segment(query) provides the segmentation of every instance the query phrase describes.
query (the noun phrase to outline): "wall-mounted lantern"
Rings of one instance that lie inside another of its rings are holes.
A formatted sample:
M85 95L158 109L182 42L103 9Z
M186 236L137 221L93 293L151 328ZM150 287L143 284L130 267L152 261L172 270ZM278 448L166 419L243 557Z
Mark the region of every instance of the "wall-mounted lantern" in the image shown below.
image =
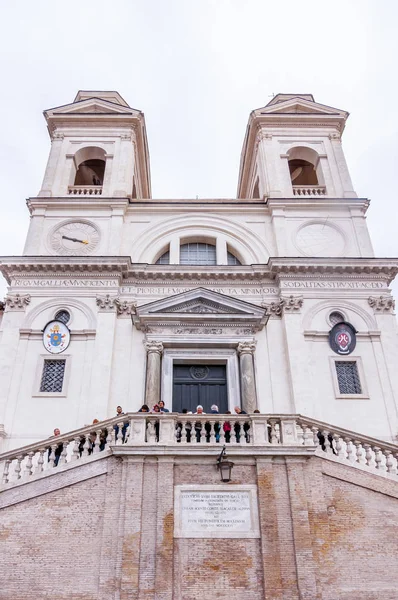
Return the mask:
M217 459L217 467L220 472L221 482L229 482L231 479L231 473L234 463L228 460L226 453L225 445L222 450Z

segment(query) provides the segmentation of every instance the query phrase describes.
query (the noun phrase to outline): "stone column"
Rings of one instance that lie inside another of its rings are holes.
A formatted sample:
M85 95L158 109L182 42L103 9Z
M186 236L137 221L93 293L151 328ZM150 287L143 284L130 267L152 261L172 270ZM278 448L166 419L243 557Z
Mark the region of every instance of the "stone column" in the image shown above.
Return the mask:
M240 360L241 395L242 409L251 414L257 407L257 401L255 383L253 356L256 346L256 341L250 342L240 342L238 345L238 353Z
M161 363L161 358L163 351L163 343L155 341L151 341L149 342L145 342L145 348L147 352L146 388L145 391L145 402L151 409L153 405L158 403L160 399L160 385Z

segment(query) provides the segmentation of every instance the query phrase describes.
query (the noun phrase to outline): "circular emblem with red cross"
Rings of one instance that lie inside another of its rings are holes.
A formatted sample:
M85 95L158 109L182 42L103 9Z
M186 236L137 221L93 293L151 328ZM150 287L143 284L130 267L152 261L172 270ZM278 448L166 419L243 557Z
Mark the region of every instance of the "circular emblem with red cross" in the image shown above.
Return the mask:
M338 354L343 355L347 355L353 352L355 348L356 344L356 331L354 327L349 323L344 322L340 322L334 326L331 330L329 334L329 343L333 351Z

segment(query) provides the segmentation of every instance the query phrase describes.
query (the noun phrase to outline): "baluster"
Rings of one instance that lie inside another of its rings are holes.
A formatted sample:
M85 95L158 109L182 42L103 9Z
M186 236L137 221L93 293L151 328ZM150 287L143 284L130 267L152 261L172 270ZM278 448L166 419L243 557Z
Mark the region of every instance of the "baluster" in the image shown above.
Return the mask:
M109 447L115 443L115 431L113 427L114 426L110 426L109 428L108 426L105 449L109 448Z
M372 460L373 458L371 450L371 446L368 444L363 444L363 446L365 450L365 457L367 466L371 467L372 465Z
M9 481L9 468L12 461L9 459L8 458L5 462L5 463L2 482L3 484L7 484Z
M20 476L21 470L21 464L24 457L21 455L20 455L16 457L16 462L14 470L16 477L17 480L21 478L21 474Z
M215 432L216 422L213 420L212 419L209 423L210 427L210 433L209 442L210 444L214 444L216 441Z
M189 437L187 427L187 422L183 420L181 422L181 433L180 440L181 438L181 443L185 444L188 443L188 439Z
M43 472L44 458L45 449L44 448L40 448L38 452L39 452L38 461L37 459L37 464L35 472L37 474Z
M131 422L129 421L123 426L125 427L124 434L124 442L122 443L128 443L130 437L131 427Z
M234 420L231 424L230 441L231 444L235 444L240 443L241 429L241 425L239 421Z
M329 430L325 429L320 431L321 434L324 438L324 443L323 441L324 448L322 448L327 454L332 455L333 453L333 449L330 442L329 437L330 433Z
M384 470L384 465L383 467L382 462L383 456L380 447L374 446L373 449L374 454L375 468L378 470Z
M86 433L84 440L83 448L82 457L86 457L89 456L89 451L91 447L89 436L89 435L90 434Z
M358 440L354 440L354 445L356 448L356 462L360 464L365 464L364 453L364 451L360 441Z
M93 453L99 453L100 451L100 445L101 441L100 440L101 430L97 430L95 433L95 437L93 443L92 441L93 447Z
M118 430L117 433L116 441L116 445L122 445L123 443L123 422L119 422L121 423L117 423Z
M384 452L386 459L386 468L387 472L392 474L396 474L397 471L396 470L394 467L394 461L392 456L392 452L389 450L385 450Z
M338 457L342 459L346 459L346 453L343 446L342 439L339 434L335 433L333 434L333 438L335 445L335 450Z
M48 468L51 469L54 467L55 455L55 450L57 447L57 445L53 445L49 447L48 452Z
M276 430L276 420L272 419L270 419L271 431L271 444L274 445L278 444L278 438Z
M305 424L302 423L301 425L303 432L303 440L304 446L313 446L314 444L313 437L311 434L311 430L309 426Z
M347 437L343 439L345 440L346 445L347 461L351 463L355 462L356 460L353 450L353 444L351 438Z
M156 442L156 436L155 425L154 421L150 420L148 422L147 431L148 443L153 444ZM116 445L120 442L116 441ZM120 427L119 429L119 433L120 435ZM119 439L119 435L118 436L118 441Z
M320 441L318 435L318 427L312 425L311 430L313 434L313 442L316 447L320 446Z
M36 452L29 452L27 455L24 472L24 477L30 477L32 474L33 468L33 464L32 459L35 453Z
M79 459L80 456L79 451L80 441L80 437L75 437L74 440L74 444L71 459L71 461L75 461Z
M69 441L65 441L64 443L63 441L63 446L59 460L59 465L66 464L67 460L67 450L69 443Z
M221 445L225 445L226 441L225 436L224 425L224 421L222 421L218 424L220 425L219 436L219 442Z

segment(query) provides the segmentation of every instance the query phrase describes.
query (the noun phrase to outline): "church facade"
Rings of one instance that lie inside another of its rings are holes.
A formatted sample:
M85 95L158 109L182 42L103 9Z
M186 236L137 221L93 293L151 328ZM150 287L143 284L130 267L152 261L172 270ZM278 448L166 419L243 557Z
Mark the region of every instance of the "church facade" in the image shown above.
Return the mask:
M356 197L340 142L348 113L315 102L311 95L278 95L265 107L251 112L243 145L236 199L158 200L151 198L149 151L143 112L130 108L117 92L80 92L72 103L44 111L52 144L41 190L26 201L31 218L23 256L1 258L1 270L9 286L2 313L0 389L0 422L4 450L45 438L56 426L65 432L114 415L117 404L127 411L137 411L144 402L151 407L162 398L170 410L195 409L201 403L207 413L214 402L224 412L238 406L249 412L298 413L392 441L397 433L398 373L394 303L388 286L397 272L396 261L375 258L366 224L368 200ZM52 353L42 344L45 325L60 318L70 344L59 353ZM350 325L341 336L355 337L355 349L332 350L329 331L340 322Z
M397 329L390 284L397 272L397 260L375 258L366 224L368 200L356 197L340 143L348 113L316 102L311 95L279 94L266 106L251 113L243 143L236 199L157 200L151 198L149 154L143 113L130 107L117 92L79 92L72 103L44 111L52 147L40 192L26 201L31 218L23 256L0 258L0 269L9 287L0 311L0 538L1 547L0 599L119 600L214 600L397 600L398 592L396 558L398 554ZM169 414L138 412L143 403L151 409L163 399Z

